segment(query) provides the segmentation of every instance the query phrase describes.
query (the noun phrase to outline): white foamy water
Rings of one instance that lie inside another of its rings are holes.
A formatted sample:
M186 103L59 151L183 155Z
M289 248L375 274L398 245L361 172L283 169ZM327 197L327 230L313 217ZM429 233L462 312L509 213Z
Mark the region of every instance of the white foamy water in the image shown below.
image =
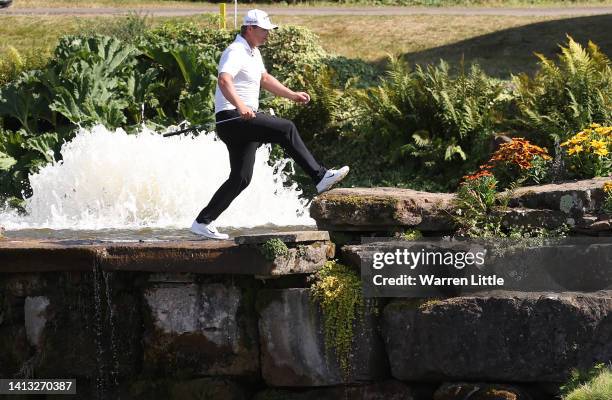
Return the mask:
M227 150L223 142L215 139L215 134L201 134L197 136L175 136L166 138L145 128L138 135L129 135L121 129L111 132L102 126L97 126L89 130L81 129L72 141L61 146L62 161L48 165L30 178L34 196L26 200L27 216L20 216L12 210L0 211L0 224L8 230L23 229L139 229L144 227L159 228L187 228L219 187L228 177L230 168ZM298 199L300 192L296 186L283 187L284 176L268 165L270 146L262 146L257 151L252 182L216 221L217 226L250 228L267 224L283 225L315 225L306 208L306 201Z

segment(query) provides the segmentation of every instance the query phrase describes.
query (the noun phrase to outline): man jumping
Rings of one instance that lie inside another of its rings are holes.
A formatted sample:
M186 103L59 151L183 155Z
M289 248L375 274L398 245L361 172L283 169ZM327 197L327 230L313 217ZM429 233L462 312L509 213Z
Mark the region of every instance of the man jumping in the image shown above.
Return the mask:
M284 97L301 104L310 102L310 96L304 92L295 92L285 86L266 71L258 46L265 44L270 30L276 29L265 12L255 9L249 11L245 17L240 33L222 54L218 67L218 80L215 96L215 117L217 122L237 118L217 125L217 134L227 147L229 153L231 170L229 177L215 193L208 204L199 214L191 227L192 233L214 239L229 239L228 235L218 232L212 223L250 183L253 171L256 150L262 142L279 144L290 157L312 178L318 193L325 192L347 175L349 167L345 166L337 170L327 169L317 162L303 142L293 122L257 112L259 105L260 86L277 96Z

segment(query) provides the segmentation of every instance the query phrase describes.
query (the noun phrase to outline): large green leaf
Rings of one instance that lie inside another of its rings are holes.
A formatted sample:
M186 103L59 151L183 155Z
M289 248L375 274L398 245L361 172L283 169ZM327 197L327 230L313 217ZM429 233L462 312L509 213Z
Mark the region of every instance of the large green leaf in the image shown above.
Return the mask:
M55 150L59 143L58 133L46 133L32 138L28 138L25 144L25 148L36 152L41 155L43 159L47 162L53 162L55 159Z
M19 81L15 81L5 86L0 91L0 116L9 116L17 119L28 133L33 133L30 123L32 116L35 112L35 94L21 86Z
M12 157L7 154L0 152L0 170L4 171L8 171L11 167L17 163L17 161Z
M118 79L104 74L105 68L100 64L89 65L82 63L74 65L77 70L71 80L65 80L64 85L55 88L55 97L50 106L51 109L60 113L73 123L88 126L97 123L101 123L110 128L118 127L126 121L122 111L129 105L126 100L117 95Z

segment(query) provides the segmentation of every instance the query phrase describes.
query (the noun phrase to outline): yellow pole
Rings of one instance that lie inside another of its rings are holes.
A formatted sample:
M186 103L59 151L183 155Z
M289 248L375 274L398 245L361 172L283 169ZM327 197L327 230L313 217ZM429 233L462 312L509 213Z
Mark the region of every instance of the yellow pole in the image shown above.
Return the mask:
M224 3L220 3L219 6L219 11L220 15L219 26L220 29L226 29L226 4Z

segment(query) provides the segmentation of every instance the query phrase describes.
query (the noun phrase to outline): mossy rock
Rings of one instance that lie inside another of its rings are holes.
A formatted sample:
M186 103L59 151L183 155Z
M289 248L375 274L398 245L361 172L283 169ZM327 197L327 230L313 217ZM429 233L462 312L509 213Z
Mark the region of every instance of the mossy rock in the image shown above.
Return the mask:
M285 257L289 254L289 250L286 244L281 240L277 238L273 238L266 241L266 242L259 246L259 250L263 256L266 260L271 262L280 257Z

